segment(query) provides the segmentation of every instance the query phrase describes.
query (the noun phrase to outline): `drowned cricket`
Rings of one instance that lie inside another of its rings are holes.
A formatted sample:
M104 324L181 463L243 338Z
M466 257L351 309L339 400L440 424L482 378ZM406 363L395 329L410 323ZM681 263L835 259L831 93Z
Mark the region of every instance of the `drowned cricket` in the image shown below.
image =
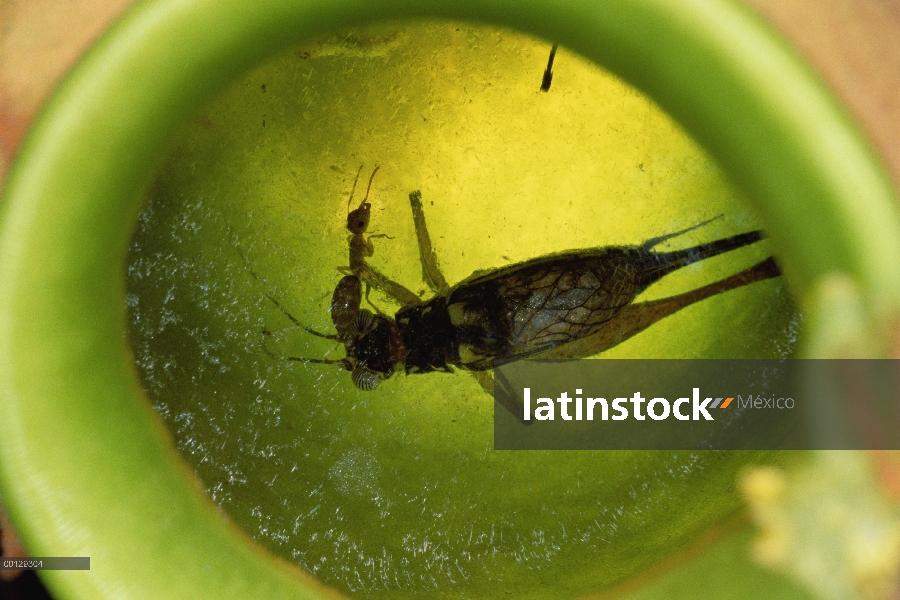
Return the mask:
M750 231L684 249L662 252L654 250L658 245L709 223L713 218L683 230L654 237L639 245L602 247L558 253L475 274L450 287L441 273L427 227L419 191L409 194L424 281L435 294L426 301L366 263L374 251L374 236L366 237L371 214L368 192L378 167L374 167L366 194L357 208L350 210L359 176L358 170L348 202L349 264L333 293L330 311L336 334L322 333L305 326L268 292L267 297L292 323L311 334L338 342L345 347L345 357L337 360L273 354L262 341L266 353L278 359L317 364L336 365L350 372L353 382L360 390L371 390L400 370L412 375L461 369L470 372L487 392L493 393L492 370L496 361L500 364L524 358L583 358L612 348L680 309L717 294L781 275L772 256L729 277L684 293L657 300L638 303L633 302L647 287L680 268L763 240L762 231ZM370 288L376 288L402 306L391 318L368 300ZM518 417L521 406L504 406ZM362 307L364 297L372 310Z

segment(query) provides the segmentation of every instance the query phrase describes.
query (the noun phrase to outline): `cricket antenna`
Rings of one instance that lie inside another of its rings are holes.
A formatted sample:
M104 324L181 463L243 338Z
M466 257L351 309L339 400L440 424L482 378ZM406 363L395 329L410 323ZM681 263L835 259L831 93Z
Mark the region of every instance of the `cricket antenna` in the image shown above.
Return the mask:
M302 329L308 333L318 337L334 341L340 341L339 335L322 333L311 328L301 322L282 306L280 302L275 297L269 293L265 292L266 297L296 326Z
M322 333L311 328L301 322L295 317L280 303L276 297L263 289L263 292L268 300L287 318L296 326L315 336L335 341L341 340L338 335ZM240 246L235 244L235 248L240 257L258 285L264 286L264 281L252 266Z

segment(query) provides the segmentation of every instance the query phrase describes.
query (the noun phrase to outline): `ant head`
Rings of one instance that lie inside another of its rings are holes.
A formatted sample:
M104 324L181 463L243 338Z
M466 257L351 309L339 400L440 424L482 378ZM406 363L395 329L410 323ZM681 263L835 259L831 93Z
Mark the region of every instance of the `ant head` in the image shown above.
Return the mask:
M370 214L371 204L367 202L368 197L371 187L372 181L380 166L376 165L370 177L365 197L357 209L349 212L349 208L352 201L358 179L362 166L360 168L354 181L353 188L348 203L348 212L347 227L350 232L354 234L361 234L367 231L370 218Z
M366 232L369 224L371 214L371 204L363 201L358 208L348 213L347 222L347 229L354 234L361 234Z

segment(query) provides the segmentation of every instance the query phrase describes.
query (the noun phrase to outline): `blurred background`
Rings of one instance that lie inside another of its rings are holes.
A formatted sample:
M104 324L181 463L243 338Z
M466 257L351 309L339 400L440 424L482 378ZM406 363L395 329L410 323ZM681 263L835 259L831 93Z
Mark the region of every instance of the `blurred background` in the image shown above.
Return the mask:
M900 0L746 0L750 6L785 34L831 87L863 127L874 145L883 156L895 181L900 183L900 96L900 45L897 41L900 28ZM28 126L61 77L90 45L131 3L127 0L4 0L0 5L0 175L5 171Z

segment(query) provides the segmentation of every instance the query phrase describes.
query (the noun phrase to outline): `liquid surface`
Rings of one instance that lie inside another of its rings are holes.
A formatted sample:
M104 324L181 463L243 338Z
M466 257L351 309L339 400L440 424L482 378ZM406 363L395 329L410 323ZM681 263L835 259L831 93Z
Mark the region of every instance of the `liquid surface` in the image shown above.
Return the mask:
M564 250L641 242L723 214L721 218L659 249L676 249L760 228L714 164L663 112L636 91L560 46L549 92L539 91L551 44L508 31L463 24L390 24L337 35L282 54L236 83L187 125L155 181L137 227L127 265L128 336L146 393L211 498L256 540L339 589L366 597L570 597L600 590L654 564L738 507L733 475L747 462L768 459L763 454L702 452L493 452L492 399L467 373L394 376L372 392L359 391L339 367L272 360L263 350L294 356L342 358L343 348L294 327L265 296L271 294L302 323L323 332L334 332L328 310L340 267L348 264L346 204L357 168L381 167L372 185L370 234L380 234L370 265L426 298L407 193L419 189L439 264L451 286L472 274ZM791 355L799 320L781 277L747 286L687 307L602 355L606 357L771 357ZM649 288L637 301L666 297L721 279L765 258L771 251L764 242L682 269ZM389 315L400 307L375 290L371 300ZM355 202L365 189L362 175Z

